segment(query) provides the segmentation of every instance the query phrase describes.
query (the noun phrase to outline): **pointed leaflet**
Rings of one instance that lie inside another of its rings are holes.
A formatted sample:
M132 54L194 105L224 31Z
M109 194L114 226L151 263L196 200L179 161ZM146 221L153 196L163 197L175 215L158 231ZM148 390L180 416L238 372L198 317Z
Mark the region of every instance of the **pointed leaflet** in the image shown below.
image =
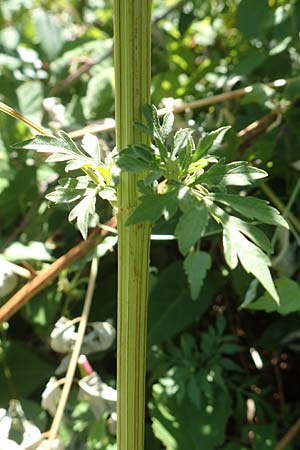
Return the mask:
M229 126L225 126L211 132L207 134L202 138L200 139L198 143L197 148L193 156L193 162L197 161L200 158L208 152L212 153L218 149L222 142L224 137L227 132L231 127Z
M228 194L210 194L210 198L214 201L222 203L230 207L239 213L253 219L259 220L260 222L275 225L279 225L288 228L288 225L284 218L280 215L279 211L273 207L269 205L267 201L251 197L244 197L236 195Z
M131 145L126 148L119 153L117 161L117 165L123 170L130 172L137 173L142 172L146 170L159 170L159 162L156 157L151 147L146 145L140 144L134 144L136 145Z
M231 269L235 269L237 267L238 263L238 258L237 253L235 247L235 243L233 239L234 238L233 233L230 232L230 227L223 227L223 246L225 259L228 265Z
M202 184L217 186L221 187L230 186L245 186L250 185L258 179L265 178L268 174L264 171L248 165L246 161L240 161L234 162L227 164L224 163L224 158L217 163L211 166L196 180L195 184L201 183Z
M209 254L205 252L201 251L197 251L189 253L184 262L184 267L190 286L192 299L195 300L197 299L201 290L204 280L206 276L207 270L209 270L211 266L211 258Z
M193 131L188 128L184 128L186 129L181 129L177 131L174 137L173 150L172 148L171 155L171 159L173 159L179 152L185 148L188 142L189 137L191 136Z
M279 298L274 285L268 266L270 266L271 262L267 255L264 254L261 249L252 243L237 229L230 225L225 225L230 236L230 242L234 244L234 249L245 271L254 275L266 289L276 302L279 302ZM229 256L227 261L230 261Z
M168 136L172 131L174 123L174 116L172 112L168 112L168 113L164 115L163 122L161 126L161 136L164 142L166 140Z
M163 194L150 193L141 197L140 199L140 203L129 218L126 223L127 225L131 225L145 222L149 223L153 223L159 219L163 215L167 221L172 215L174 215L178 207L177 192L176 190Z
M65 188L61 186L57 186L55 190L45 196L47 200L48 200L55 203L70 203L80 199L84 191L80 192L80 191L68 188Z
M252 240L254 244L255 244L262 249L267 253L272 253L273 249L272 245L269 239L265 233L257 227L249 223L237 218L233 216L228 216L226 223L236 228L245 235Z
M253 310L263 310L267 312L273 312L275 311L283 315L289 314L293 312L300 312L300 288L298 284L294 281L287 278L281 278L274 281L279 295L280 303L279 305L274 302L271 296L267 293L255 301L249 304L245 305L245 308Z
M33 150L44 153L58 153L64 155L70 155L70 157L79 156L84 158L84 154L80 151L76 145L72 140L65 132L61 131L60 134L60 138L44 135L37 135L35 138L25 141L14 144L12 147L18 149L22 149Z
M273 249L270 241L264 232L255 226L236 217L228 215L225 211L215 204L212 204L209 195L205 200L210 213L217 221L223 224L223 226L229 226L238 230L251 239L253 243L257 245L261 248L268 253L272 253ZM226 239L226 245L231 246L226 230L225 232L225 237L223 234L223 239ZM230 252L234 262L233 248ZM231 264L228 265L233 268ZM234 241L232 243L234 246Z
M99 143L98 138L92 134L88 133L86 134L85 134L82 140L82 146L85 151L92 159L96 166L100 166L101 164L101 155Z
M208 220L208 213L206 207L202 204L197 203L191 208L186 211L180 218L176 227L175 232L176 237L177 235L179 248L183 255L187 254L190 249L200 238L204 233Z

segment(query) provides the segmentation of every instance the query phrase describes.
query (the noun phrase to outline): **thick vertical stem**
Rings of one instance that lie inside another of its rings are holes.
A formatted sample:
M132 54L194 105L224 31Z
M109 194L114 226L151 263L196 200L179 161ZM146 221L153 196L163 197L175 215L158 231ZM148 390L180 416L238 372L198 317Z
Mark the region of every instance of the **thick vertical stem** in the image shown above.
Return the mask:
M118 450L143 450L144 445L145 372L148 281L150 227L146 225L136 225L127 227L124 223L137 205L138 198L137 179L135 175L125 173L121 175L118 191L118 231L119 235L118 252L118 362L117 378L118 398L118 419L117 436ZM117 147L120 152L127 144L138 143L147 143L147 138L134 127L134 121L142 121L141 106L150 101L150 85L151 71L150 67L151 49L151 0L114 0L115 72L116 98L116 131Z

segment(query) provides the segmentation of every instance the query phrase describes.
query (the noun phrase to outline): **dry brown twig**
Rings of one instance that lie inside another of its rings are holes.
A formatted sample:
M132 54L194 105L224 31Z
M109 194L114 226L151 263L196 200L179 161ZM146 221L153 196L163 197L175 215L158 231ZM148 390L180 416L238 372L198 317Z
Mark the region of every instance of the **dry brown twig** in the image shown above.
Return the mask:
M168 112L179 113L189 110L201 108L225 101L237 99L244 96L249 93L253 91L253 86L247 86L247 87L226 92L213 96L197 100L190 102L180 102L174 101L173 105L169 107L162 108L158 110L158 115L162 116ZM105 132L114 131L115 129L115 125L110 118L110 122L106 123L89 125L81 129L69 132L69 136L73 139L78 139L82 137L87 133L92 133L97 134ZM269 85L275 88L283 87L287 84L287 80L282 79L278 79L271 83Z
M98 244L100 240L108 234L108 230L103 230L99 227L94 229L85 241L82 241L67 252L45 269L41 271L38 275L27 283L10 298L0 309L0 323L8 320L25 304L38 293L46 287L51 281L57 277L60 272L87 254ZM113 217L107 224L111 227L116 227L116 218Z

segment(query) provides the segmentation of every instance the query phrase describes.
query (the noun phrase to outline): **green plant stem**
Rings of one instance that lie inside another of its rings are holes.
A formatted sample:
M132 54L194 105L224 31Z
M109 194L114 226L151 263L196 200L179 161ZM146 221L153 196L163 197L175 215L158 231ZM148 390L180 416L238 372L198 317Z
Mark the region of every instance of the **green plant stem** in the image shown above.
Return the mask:
M145 224L126 226L126 220L138 204L137 176L133 174L121 174L118 190L118 316L118 355L117 359L118 419L117 445L119 450L142 450L144 446L145 373L148 282L150 231L150 226ZM142 121L141 106L150 102L150 87L151 69L150 65L151 49L151 0L114 0L115 70L116 100L116 135L117 147L119 151L129 144L136 143L148 143L148 138L133 126L135 121Z

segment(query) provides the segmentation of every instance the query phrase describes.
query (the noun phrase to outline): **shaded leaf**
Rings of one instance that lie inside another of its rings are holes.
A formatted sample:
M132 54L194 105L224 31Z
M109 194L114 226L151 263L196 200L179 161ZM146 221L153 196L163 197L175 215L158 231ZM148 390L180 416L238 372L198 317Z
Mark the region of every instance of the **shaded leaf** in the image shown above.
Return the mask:
M184 262L184 268L190 285L191 291L191 296L193 300L197 299L201 290L207 271L210 269L212 261L210 256L208 253L201 251L197 251L189 253Z
M268 312L277 312L282 315L290 314L291 313L300 311L300 288L298 284L294 281L287 278L281 278L275 281L275 286L276 286L279 298L279 304L276 304L270 294L266 293L266 294L255 301L244 306L245 308L253 310L262 310Z
M186 277L181 262L175 262L169 266L160 274L158 282L151 291L149 298L148 331L148 345L158 344L174 336L190 324L199 319L209 306L213 296L219 288L220 284L220 279L213 274L210 273L208 278L205 280L200 294L196 300L191 302L190 292L187 286Z
M178 244L181 252L184 256L190 249L200 238L204 233L207 225L208 219L208 213L206 207L202 204L197 203L185 212L183 214L180 218L177 225L175 230L175 234L178 239Z
M153 193L145 195L140 198L140 203L129 218L126 223L127 225L131 225L145 222L149 223L153 223L159 219L163 215L167 220L174 215L176 211L178 206L177 193L176 191L172 191L164 194L157 194Z

